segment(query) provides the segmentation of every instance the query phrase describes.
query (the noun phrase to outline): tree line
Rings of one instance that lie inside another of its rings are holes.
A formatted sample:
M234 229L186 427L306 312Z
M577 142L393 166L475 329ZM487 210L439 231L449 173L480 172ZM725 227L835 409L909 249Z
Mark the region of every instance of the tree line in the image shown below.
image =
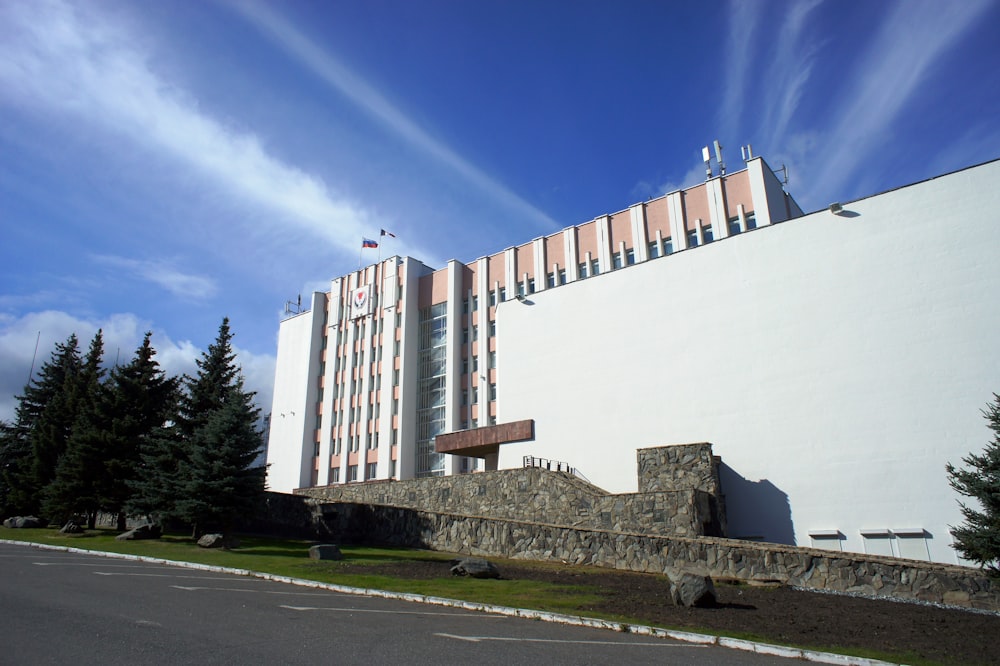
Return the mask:
M208 528L222 532L228 539L238 517L254 511L264 498L265 466L253 464L263 447L263 434L258 427L259 411L253 403L254 393L246 390L231 346L232 334L225 318L214 341L198 360L195 376L168 377L158 364L148 331L129 363L103 368L104 342L100 329L83 355L75 333L58 345L18 397L14 422L0 422L0 511L5 515L36 515L58 524L81 517L94 529L98 512L116 514L118 529L124 531L127 516L145 515L153 522L182 522L191 526L195 537Z

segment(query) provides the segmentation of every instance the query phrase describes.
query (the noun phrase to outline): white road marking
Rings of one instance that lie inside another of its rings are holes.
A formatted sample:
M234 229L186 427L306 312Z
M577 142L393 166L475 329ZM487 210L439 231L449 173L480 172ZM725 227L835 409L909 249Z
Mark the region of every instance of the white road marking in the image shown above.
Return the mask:
M445 633L436 633L433 635L437 636L470 642L493 641L546 643L573 644L585 644L615 646L642 646L659 647L690 648L695 647L700 648L709 647L705 645L696 645L668 642L632 642L584 640L551 639L491 636L463 636Z
M170 587L181 590L188 591L203 591L242 592L265 594L295 596L322 596L326 597L336 593L297 592L293 592L270 590L266 590L239 588L227 588L204 586L189 586L171 585ZM338 595L342 597L348 595Z
M365 609L353 607L340 608L332 607L309 607L282 605L281 608L299 611L324 611L358 613L388 614L397 615L441 616L498 619L502 619L504 616L482 613L464 613L442 612L400 611L373 609Z
M145 577L155 577L181 579L192 579L206 581L234 581L233 576L219 577L214 577L198 575L183 575L167 574L145 573L115 572L93 571L95 575L110 576ZM248 579L248 582L258 582L256 579ZM266 582L260 579L259 582Z
M107 564L106 561L84 562L32 562L32 564L39 566L86 566L90 567L99 566L106 568L121 568L144 569L148 569L152 568L169 570L176 569L176 567L168 566L141 565L131 564Z

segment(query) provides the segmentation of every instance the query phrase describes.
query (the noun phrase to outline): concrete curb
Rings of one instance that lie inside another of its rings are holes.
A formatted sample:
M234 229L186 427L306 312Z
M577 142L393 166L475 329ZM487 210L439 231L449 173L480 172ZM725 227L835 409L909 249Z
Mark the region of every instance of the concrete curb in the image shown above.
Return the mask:
M702 645L712 645L766 655L841 666L894 666L892 662L843 655L711 635L686 632L577 616L471 602L424 595L345 586L240 569L142 556L2 539L0 544L27 546L39 549L166 565L183 568L242 576L360 596L367 596L429 604L514 617L662 638Z

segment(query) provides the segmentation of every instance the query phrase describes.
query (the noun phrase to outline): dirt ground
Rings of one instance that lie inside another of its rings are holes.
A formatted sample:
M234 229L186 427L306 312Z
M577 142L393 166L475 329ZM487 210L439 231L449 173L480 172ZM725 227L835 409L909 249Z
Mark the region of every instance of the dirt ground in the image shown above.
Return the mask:
M543 581L560 584L597 586L606 601L587 610L634 618L637 624L702 632L732 632L766 642L783 643L823 650L835 647L876 650L895 655L894 659L911 663L915 657L946 664L1000 664L1000 616L921 605L800 591L784 587L757 587L744 585L716 584L717 607L713 608L688 608L671 606L663 576L504 561L497 562L502 578ZM401 563L344 566L346 571L384 574L402 578L427 579L450 575L447 562L416 561Z

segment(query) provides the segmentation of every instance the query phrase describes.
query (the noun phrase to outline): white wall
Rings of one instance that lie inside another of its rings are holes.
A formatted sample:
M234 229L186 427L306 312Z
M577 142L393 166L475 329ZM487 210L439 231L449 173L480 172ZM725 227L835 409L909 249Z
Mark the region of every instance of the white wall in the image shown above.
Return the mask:
M500 468L519 466L525 454L567 461L598 486L617 493L636 490L636 448L709 440L725 465L722 481L728 504L730 535L809 545L811 530L840 530L844 550L865 551L859 530L924 528L932 560L955 562L948 526L961 522L954 493L947 484L945 464L984 447L990 437L980 410L1000 388L1000 348L995 341L1000 325L1000 222L1000 161L845 205L846 215L821 212L534 295L530 303L506 302L498 310L499 422L535 418L536 441L501 446Z
M316 420L317 379L319 372L319 349L322 342L323 305L327 295L317 292L312 295L312 309L282 322L279 328L278 350L267 460L268 464L267 487L271 491L288 493L297 488L310 485L313 462L313 439Z

